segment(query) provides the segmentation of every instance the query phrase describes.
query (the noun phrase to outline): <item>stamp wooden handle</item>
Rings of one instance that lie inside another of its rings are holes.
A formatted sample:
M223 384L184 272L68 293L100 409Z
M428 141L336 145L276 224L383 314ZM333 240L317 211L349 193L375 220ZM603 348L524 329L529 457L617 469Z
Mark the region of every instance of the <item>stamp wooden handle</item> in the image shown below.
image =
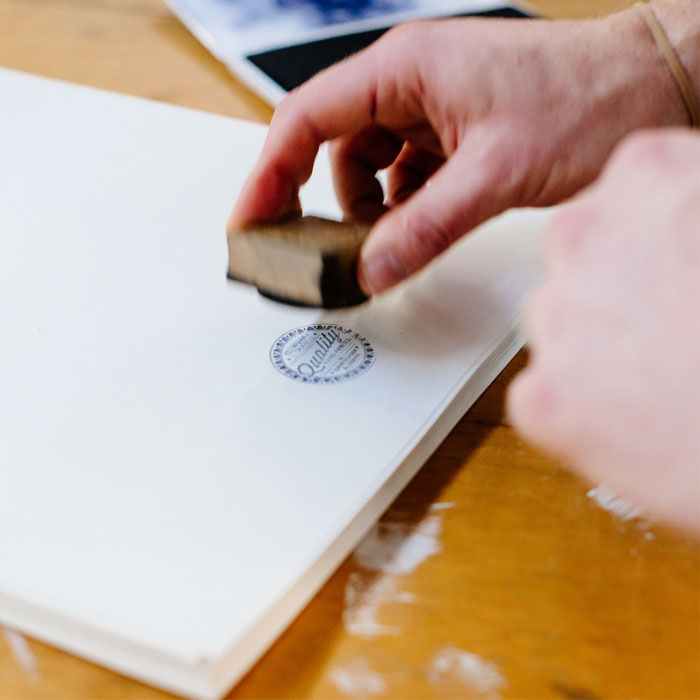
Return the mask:
M229 263L228 275L231 279L255 285L261 294L281 302L297 305L328 308L336 308L355 305L364 302L367 298L357 282L356 268L360 249L369 232L368 226L344 222L339 222L313 216L306 216L271 224L262 224L228 233Z

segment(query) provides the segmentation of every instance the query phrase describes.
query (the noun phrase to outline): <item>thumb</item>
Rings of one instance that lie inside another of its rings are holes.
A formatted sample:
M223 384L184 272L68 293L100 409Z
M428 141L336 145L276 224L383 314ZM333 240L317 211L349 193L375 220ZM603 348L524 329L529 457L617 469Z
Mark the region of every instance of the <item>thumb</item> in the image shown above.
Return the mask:
M403 203L393 208L378 221L362 249L358 274L360 284L369 295L378 294L395 285L423 267L464 234L492 216L515 204L515 189L507 153L486 153L483 147L479 148L483 156L468 153L466 141L425 185Z

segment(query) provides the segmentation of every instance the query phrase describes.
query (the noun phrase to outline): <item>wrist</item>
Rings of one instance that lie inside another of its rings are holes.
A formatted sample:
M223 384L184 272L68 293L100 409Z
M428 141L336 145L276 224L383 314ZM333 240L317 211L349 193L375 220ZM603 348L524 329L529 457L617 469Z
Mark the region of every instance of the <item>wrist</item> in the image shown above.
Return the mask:
M618 106L629 131L644 128L687 125L689 121L688 110L677 83L644 18L637 8L631 7L625 10L602 19L599 26L604 38L604 45L608 50L604 59L604 74L613 76L619 89Z
M666 103L671 113L676 115L681 100L685 110L685 118L678 124L700 126L700 21L700 3L695 0L652 0L652 3L640 2L631 10L636 12L647 31L647 46L655 44L657 60L648 62L649 69L659 78L659 62L666 68L666 81L657 83L670 101ZM675 91L669 81L669 77L675 85Z

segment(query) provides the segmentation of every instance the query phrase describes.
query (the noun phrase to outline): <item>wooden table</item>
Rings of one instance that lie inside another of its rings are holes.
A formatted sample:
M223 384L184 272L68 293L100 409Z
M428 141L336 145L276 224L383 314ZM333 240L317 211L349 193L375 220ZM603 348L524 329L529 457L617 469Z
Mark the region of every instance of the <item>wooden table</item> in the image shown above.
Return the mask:
M526 361L522 352L461 422L383 518L378 532L389 536L387 548L412 547L414 559L402 574L373 571L362 557L349 557L279 641L232 693L231 697L272 698L388 697L393 698L700 698L700 552L697 544L640 519L623 519L600 507L587 493L589 488L557 463L529 449L504 421L502 406L506 383ZM272 111L208 55L158 0L0 0L0 65L230 115L266 122ZM0 637L0 698L159 698L167 695L8 631ZM627 5L606 0L540 0L535 4L552 17L581 17Z

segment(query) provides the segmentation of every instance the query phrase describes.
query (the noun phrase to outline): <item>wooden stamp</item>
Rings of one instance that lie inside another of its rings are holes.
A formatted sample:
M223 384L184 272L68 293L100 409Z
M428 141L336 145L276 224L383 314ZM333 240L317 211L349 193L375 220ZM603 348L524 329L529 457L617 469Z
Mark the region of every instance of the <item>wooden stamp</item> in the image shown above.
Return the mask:
M337 308L355 305L366 301L367 297L358 284L356 269L360 249L369 232L369 226L335 221L313 216L304 216L275 223L255 225L249 228L228 232L229 263L228 278L255 285L264 296L289 304L314 307Z

